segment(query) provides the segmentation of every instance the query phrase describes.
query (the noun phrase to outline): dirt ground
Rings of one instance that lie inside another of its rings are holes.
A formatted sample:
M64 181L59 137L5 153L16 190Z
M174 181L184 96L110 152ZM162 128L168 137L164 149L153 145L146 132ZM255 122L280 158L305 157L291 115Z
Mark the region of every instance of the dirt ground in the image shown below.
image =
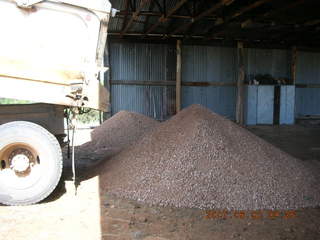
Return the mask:
M33 206L15 207L0 206L0 239L11 240L74 239L80 240L84 239L123 240L136 239L153 240L176 239L180 240L223 239L277 239L281 240L288 239L320 239L320 208L312 209L302 209L295 211L250 211L226 212L222 210L205 211L197 209L185 209L165 208L154 206L149 206L133 201L126 200L99 193L99 176L92 176L88 173L88 169L78 169L79 185L75 196L75 188L71 180L70 164L67 160L62 180L57 189L48 199L41 203ZM298 126L284 126L278 127L260 126L258 127L250 127L249 130L296 157L307 161L320 160L320 128L309 128ZM90 130L79 130L78 135L78 145L90 140ZM87 166L88 162L87 157L88 153L81 152L79 147L77 158L80 162L80 167Z

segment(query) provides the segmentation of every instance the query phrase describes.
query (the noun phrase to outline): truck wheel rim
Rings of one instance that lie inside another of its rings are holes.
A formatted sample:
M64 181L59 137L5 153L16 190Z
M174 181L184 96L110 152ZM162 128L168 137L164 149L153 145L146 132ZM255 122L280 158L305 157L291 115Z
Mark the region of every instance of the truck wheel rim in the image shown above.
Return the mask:
M0 152L0 159L1 163L0 168L0 181L9 189L15 189L19 190L26 189L31 187L39 181L41 177L41 167L39 154L37 152L33 147L23 143L15 143L7 146L3 148Z

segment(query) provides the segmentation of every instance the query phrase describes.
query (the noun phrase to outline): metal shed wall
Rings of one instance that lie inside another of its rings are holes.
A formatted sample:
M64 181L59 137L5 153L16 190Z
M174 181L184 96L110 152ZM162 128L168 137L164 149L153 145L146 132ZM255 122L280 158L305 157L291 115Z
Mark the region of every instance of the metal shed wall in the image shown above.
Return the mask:
M288 50L272 49L268 49L246 48L244 51L244 64L245 68L246 82L252 82L257 75L264 75L268 74L275 78L280 78L291 79L291 52ZM274 114L275 109L274 104L275 99L274 94L275 89L273 85L263 85L259 86L255 85L248 85L246 88L245 117L245 122L250 125L261 124L273 124L275 119ZM294 117L293 109L294 101L289 101L294 99L292 94L287 94L287 90L286 86L281 86L280 114L280 118L279 120L280 124L289 124L293 122L293 115Z
M268 49L246 48L244 53L245 55L245 69L246 73L247 81L253 80L254 76L258 74L269 74L275 78L290 78L290 64L291 58L290 51L286 50L274 49Z
M175 113L175 86L152 86L147 84L141 85L141 82L150 82L155 81L160 82L171 81L175 82L175 75L176 55L174 46L162 44L119 43L110 43L111 90L112 115L122 110L138 112L160 120L164 120L171 116Z
M310 52L306 52L298 51L297 58L296 83L300 85L310 84L313 85L318 85L318 87L310 88L312 87L296 87L296 107L295 109L296 113L296 117L307 115L320 115L320 88L319 90L320 82L320 53Z
M237 76L237 65L236 48L204 46L183 46L182 51L182 82L196 82L229 83L234 84L234 86L207 86L203 87L195 86L183 86L182 91L182 107L186 107L195 103L201 104L215 112L231 119L235 119L236 95L236 91L235 87Z
M160 120L165 120L175 114L175 90L176 56L175 45L159 44L112 42L110 47L112 115L121 110L135 111ZM201 104L218 113L231 119L235 119L236 97L236 83L238 74L237 59L237 49L228 47L206 46L182 45L182 108L195 103ZM296 82L300 87L296 88L295 116L303 115L320 114L320 93L319 88L300 88L302 84L320 84L320 53L304 52L298 52L297 61ZM250 81L256 74L269 74L277 78L291 78L291 51L274 49L244 49L246 81ZM205 86L196 83L210 83ZM291 107L294 102L287 102ZM292 115L292 110L288 114ZM290 117L281 115L285 118Z

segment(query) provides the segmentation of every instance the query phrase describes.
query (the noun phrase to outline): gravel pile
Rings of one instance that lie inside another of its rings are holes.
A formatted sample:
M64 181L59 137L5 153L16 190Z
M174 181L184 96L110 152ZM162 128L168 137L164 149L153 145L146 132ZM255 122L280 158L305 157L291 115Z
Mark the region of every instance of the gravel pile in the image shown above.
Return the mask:
M112 117L104 122L101 126L97 127L91 134L92 141L95 149L105 149L110 150L114 152L119 152L123 149L127 147L138 140L142 136L151 129L158 125L160 123L155 120L144 115L132 112L124 111L120 111Z
M115 155L133 143L137 141L145 134L160 123L157 121L144 115L132 112L124 111L120 111L112 117L104 122L102 125L94 129L91 133L91 141L82 145L76 150L76 154L82 157L76 161L79 167L84 167L99 163L99 162L105 158L109 158Z
M318 173L303 162L292 157L232 122L198 105L194 105L182 111L174 117L153 129L133 145L103 164L100 181L103 191L122 197L136 200L151 204L168 205L178 207L209 209L248 210L261 209L292 209L305 207L318 206L320 201Z

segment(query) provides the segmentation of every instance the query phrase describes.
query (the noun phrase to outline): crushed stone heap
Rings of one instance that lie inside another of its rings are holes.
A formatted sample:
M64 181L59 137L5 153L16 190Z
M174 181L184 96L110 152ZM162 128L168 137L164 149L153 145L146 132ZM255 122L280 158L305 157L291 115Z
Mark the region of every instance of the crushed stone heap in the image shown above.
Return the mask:
M94 129L91 134L92 141L86 144L82 148L88 151L108 151L114 155L138 140L142 136L151 129L158 125L160 123L153 119L138 113L131 112L125 111L120 111L112 117L104 122L102 125Z
M151 204L168 205L178 207L209 209L248 210L261 209L293 209L305 207L318 206L320 201L320 192L317 172L302 161L294 158L229 120L214 113L198 105L191 105L169 120L152 129L138 141L111 159L105 162L101 170L100 180L101 190L122 197L136 200ZM102 141L112 140L112 133ZM128 130L127 137L131 137Z

